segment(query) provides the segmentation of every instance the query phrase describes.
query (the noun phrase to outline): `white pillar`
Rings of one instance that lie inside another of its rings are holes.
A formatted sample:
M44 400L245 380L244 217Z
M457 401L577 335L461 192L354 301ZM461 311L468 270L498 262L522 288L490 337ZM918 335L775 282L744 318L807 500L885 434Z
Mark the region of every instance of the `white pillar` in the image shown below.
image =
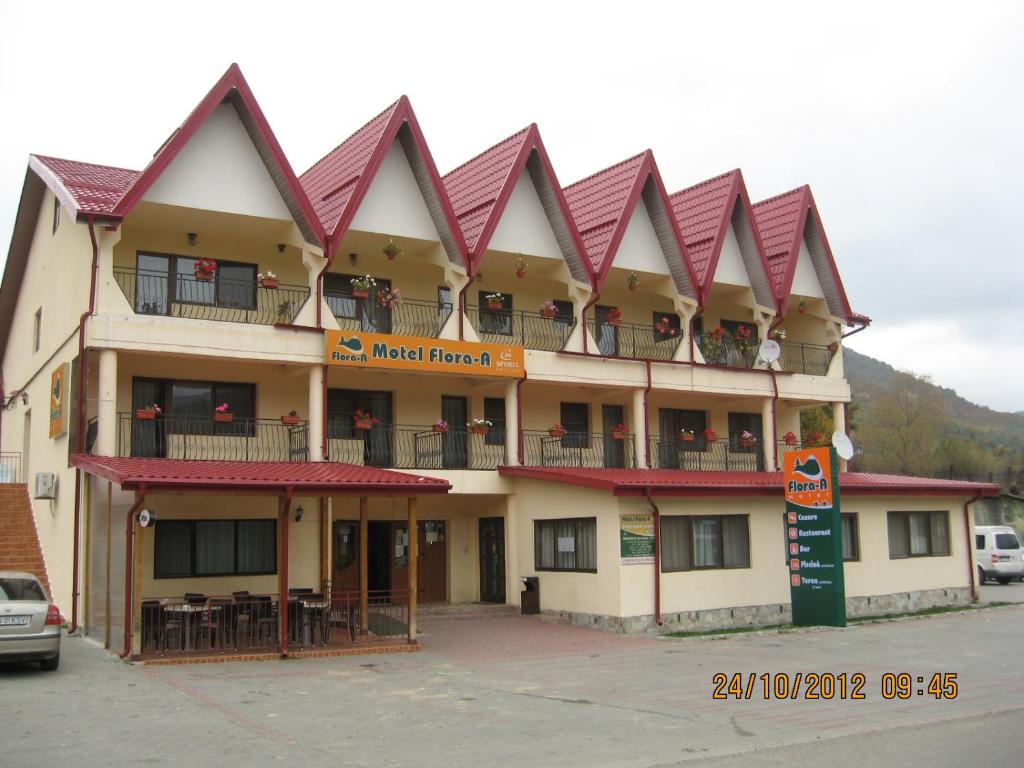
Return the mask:
M767 471L775 471L779 468L775 464L776 442L775 426L773 418L773 398L764 398L762 401L762 420L764 465Z
M314 365L309 368L309 376L308 418L309 426L308 434L309 452L309 460L315 462L324 461L322 446L324 407L323 386L323 370L321 365Z
M511 379L506 383L505 396L505 443L506 465L513 466L519 466L518 447L518 438L520 426L518 418L518 389L519 379Z
M842 402L832 402L833 431L847 433L846 420L846 405ZM839 457L839 472L847 472L847 461Z
M117 351L112 349L102 349L99 353L98 387L97 398L97 435L94 449L95 455L112 457L117 455L117 444L118 422L116 407L117 369ZM86 366L80 365L80 370L84 370Z
M630 427L633 433L635 457L635 467L646 468L646 437L644 399L644 389L633 389L632 394L631 413L632 417Z

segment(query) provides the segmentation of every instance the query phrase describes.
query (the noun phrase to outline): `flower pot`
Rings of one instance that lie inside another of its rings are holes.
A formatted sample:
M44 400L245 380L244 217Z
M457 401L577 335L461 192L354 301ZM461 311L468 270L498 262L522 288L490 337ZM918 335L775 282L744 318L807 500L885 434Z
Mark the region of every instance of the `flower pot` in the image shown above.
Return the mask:
M154 420L156 416L156 411L153 409L136 409L135 412L136 419L141 420Z
M368 290L357 289L353 289L351 294L353 298L365 299L369 296Z
M797 437L794 435L787 435L784 439L785 444L788 446L793 446L797 445L798 441Z
M296 416L281 416L281 420L282 424L289 425L296 425L300 423L300 417Z
M194 275L196 280L203 282L208 282L212 281L215 273L210 271L199 270L195 270Z
M704 436L707 443L711 443L715 442L718 438L717 433L713 432L706 432Z
M265 288L272 289L277 289L279 286L279 278L263 278L261 281L261 286Z
M494 312L498 312L504 309L503 303L489 303L486 305L488 310Z
M221 423L229 423L233 421L233 414L229 412L214 412L214 421Z
M752 448L756 444L756 440L751 438L741 438L739 442L740 446L746 448Z
M614 429L611 433L612 438L616 440L623 440L627 437L628 433L624 430L620 430Z
M607 325L616 327L620 325L621 319L617 318L613 319L608 318L606 321Z
M368 430L372 429L373 425L373 419L354 419L354 425L357 430Z
M516 277L521 279L525 277L527 271L523 270L517 270L516 273Z
M547 319L555 319L558 314L558 310L540 310L540 317Z
M470 429L471 434L480 435L486 436L489 432L490 427L482 426L471 426Z
M630 291L634 291L638 290L639 286L638 284L628 284L628 290Z
M548 432L549 436L553 438L563 438L567 434L565 429L549 429Z
M441 426L436 424L432 426L433 432L438 433L447 433L450 427L446 426Z
M693 434L685 433L681 435L681 442L691 443L695 442L695 435Z

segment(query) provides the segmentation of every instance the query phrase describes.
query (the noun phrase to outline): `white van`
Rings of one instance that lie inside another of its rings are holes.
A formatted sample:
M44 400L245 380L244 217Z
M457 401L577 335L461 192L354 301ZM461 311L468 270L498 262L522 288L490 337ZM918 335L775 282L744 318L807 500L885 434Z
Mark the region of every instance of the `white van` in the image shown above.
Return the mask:
M1024 553L1017 535L1011 526L974 526L975 536L976 559L979 584L984 584L987 579L993 579L1005 585L1012 580L1024 580Z

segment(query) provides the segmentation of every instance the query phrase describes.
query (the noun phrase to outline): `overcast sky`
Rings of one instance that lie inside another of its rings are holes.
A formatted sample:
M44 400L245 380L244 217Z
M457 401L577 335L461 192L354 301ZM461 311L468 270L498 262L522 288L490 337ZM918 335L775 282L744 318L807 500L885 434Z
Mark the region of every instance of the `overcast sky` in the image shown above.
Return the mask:
M755 201L810 182L854 310L875 319L849 346L902 368L925 374L975 401L1003 411L1024 408L1024 3L786 3L504 2L270 3L29 3L0 0L0 260L5 256L30 151L140 169L233 60L239 63L297 173L302 171L402 93L409 95L442 173L522 127L537 121L562 185L651 147L670 192L740 166Z

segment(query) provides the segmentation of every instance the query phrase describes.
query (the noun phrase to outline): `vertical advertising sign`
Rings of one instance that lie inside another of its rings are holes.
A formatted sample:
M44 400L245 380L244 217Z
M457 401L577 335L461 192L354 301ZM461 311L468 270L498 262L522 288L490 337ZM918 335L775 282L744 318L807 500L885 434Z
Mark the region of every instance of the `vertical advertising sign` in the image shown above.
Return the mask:
M846 626L846 618L837 458L833 447L787 452L784 456L784 484L785 488L787 559L792 603L792 621L794 625L815 625Z
M49 402L49 438L59 437L67 433L68 397L69 391L70 369L69 364L65 363L57 366L52 373Z

